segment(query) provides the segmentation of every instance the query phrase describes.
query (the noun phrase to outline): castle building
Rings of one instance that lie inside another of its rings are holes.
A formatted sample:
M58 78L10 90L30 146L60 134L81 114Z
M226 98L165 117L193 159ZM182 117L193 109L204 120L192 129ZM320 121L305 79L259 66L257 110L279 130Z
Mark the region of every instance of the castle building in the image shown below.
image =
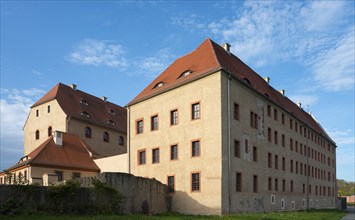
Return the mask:
M269 83L269 78L262 78L236 56L231 53L229 44L219 45L207 38L197 49L175 61L127 105L128 129L128 148L129 170L133 175L157 179L167 185L171 196L173 211L192 214L222 214L242 212L261 212L295 210L314 208L335 208L336 190L336 145L313 116L302 109L301 104L296 104L286 97L284 90L276 91Z

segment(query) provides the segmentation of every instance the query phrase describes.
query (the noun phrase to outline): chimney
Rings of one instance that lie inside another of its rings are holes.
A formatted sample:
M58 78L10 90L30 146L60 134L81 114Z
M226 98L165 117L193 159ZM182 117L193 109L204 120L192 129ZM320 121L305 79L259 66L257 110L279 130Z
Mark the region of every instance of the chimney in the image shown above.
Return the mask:
M53 138L56 145L58 146L62 146L63 144L63 132L59 131L55 131L54 134Z
M227 43L225 43L221 46L228 52L230 52L230 49L231 45Z
M301 108L302 105L301 102L297 101L296 103L299 108Z
M106 102L107 102L107 98L108 99L106 96L102 96L101 99Z
M284 97L285 95L285 91L286 90L282 89L278 91L281 93Z
M77 90L77 85L75 84L70 84L70 86L73 90Z
M264 77L264 79L267 83L268 85L270 81L270 78L268 77Z

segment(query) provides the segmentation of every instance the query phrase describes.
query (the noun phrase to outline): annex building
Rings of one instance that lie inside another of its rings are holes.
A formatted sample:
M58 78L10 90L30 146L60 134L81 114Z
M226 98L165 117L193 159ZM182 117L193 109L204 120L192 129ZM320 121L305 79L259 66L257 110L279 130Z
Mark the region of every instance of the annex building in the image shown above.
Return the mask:
M316 208L334 208L336 204L336 157L335 153L336 145L313 116L302 109L301 104L296 104L286 97L284 89L279 91L269 85L269 78L263 78L230 52L230 45L225 44L221 47L211 40L207 38L199 47L190 53L177 59L127 105L129 172L137 176L154 178L166 184L172 198L172 211L193 214L223 214L241 212L262 212Z

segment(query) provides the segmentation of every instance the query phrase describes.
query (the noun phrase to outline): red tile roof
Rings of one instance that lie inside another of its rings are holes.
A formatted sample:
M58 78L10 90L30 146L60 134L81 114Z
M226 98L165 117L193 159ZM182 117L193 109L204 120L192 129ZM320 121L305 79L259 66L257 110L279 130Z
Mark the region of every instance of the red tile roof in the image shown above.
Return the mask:
M234 79L241 80L247 79L250 83L250 87L270 100L313 129L314 130L330 141L335 144L320 125L306 112L286 97L272 87L261 77L254 71L237 57L209 39L206 39L199 47L190 53L179 58L164 71L150 84L127 105L129 106L187 83L219 70L223 70L231 75ZM184 77L180 77L181 74L188 70L192 71L192 73ZM162 86L154 88L159 82L163 82Z
M27 156L28 160L19 161L19 163L7 169L9 171L13 170L20 167L28 165L32 166L47 167L51 167L60 169L65 169L82 170L95 172L99 172L100 170L93 160L89 153L91 149L78 135L66 133L62 133L63 142L62 146L56 145L53 139L53 136L50 137L44 142L29 154Z
M32 108L52 100L56 99L64 112L68 116L83 120L92 123L115 130L125 133L127 133L127 110L124 108L110 102L102 100L102 99L86 93L80 90L74 89L69 86L59 83L46 94L38 101L32 106ZM90 117L86 117L87 113ZM109 113L113 111L115 113ZM110 123L111 120L114 123ZM88 104L87 106L85 102Z

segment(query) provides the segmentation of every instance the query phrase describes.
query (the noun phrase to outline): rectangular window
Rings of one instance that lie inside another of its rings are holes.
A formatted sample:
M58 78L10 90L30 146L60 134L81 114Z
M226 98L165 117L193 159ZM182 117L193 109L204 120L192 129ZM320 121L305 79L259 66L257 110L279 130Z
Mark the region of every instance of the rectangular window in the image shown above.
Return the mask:
M271 132L271 128L268 128L268 141L271 142L272 140L272 138L271 135L272 137Z
M272 157L271 153L268 153L268 167L271 168L272 166Z
M309 185L308 189L308 193L311 194L311 185Z
M293 140L294 139L290 138L290 150L293 151Z
M170 125L177 125L178 123L178 110L172 110L170 113Z
M270 176L268 179L268 190L271 191L272 191L272 179Z
M282 160L282 170L285 171L285 157L283 157Z
M302 185L303 191L304 195L305 193L305 184Z
M57 176L58 181L63 181L63 171L61 171L55 170L54 172Z
M47 113L50 113L51 109L49 104L47 107Z
M200 103L194 103L196 104L192 104L192 120L199 119L200 117Z
M72 174L72 178L77 179L77 178L81 178L81 173L79 172L73 172Z
M173 160L177 160L178 158L178 147L177 145L173 145L171 146L170 159Z
M257 114L253 113L255 112L250 112L250 126L257 129L258 127L258 118Z
M257 147L253 146L253 161L256 162L257 162Z
M293 121L294 120L290 119L290 129L293 129Z
M278 179L276 178L274 183L275 191L278 191Z
M271 106L269 105L267 105L267 114L270 118L271 116Z
M279 156L275 155L275 162L274 160L275 165L275 169L278 169L278 157Z
M238 158L240 158L240 142L235 140L234 143L234 156Z
M168 176L167 179L168 193L172 193L175 192L175 177L173 176Z
M281 118L282 117L281 119L282 121L283 126L285 123L285 117L283 113L282 112Z
M282 134L282 147L285 147L285 136L286 135Z
M278 133L275 129L274 134L274 142L277 146L278 142Z
M240 119L239 116L239 104L235 103L234 104L234 118L235 120L239 120Z
M294 190L293 185L293 181L291 179L290 186L290 191L293 192Z
M152 162L153 164L158 163L159 163L159 148L156 148L152 150Z
M236 175L236 191L238 192L242 192L242 174L239 172L237 172Z
M139 134L143 133L143 120L138 120L136 123L136 133Z
M286 182L284 178L282 181L282 191L285 192L286 188Z
M298 132L298 124L299 123L295 122L295 132Z
M256 193L258 192L258 176L257 175L253 175L253 192Z
M293 173L293 160L290 160L290 172Z
M296 174L298 174L298 162L296 160L295 166L296 170Z
M192 144L192 157L196 157L200 156L200 141L193 141Z
M248 143L248 139L245 139L245 144L244 142L245 146L245 153L249 153Z
M278 114L277 109L274 109L274 120L276 120L277 122L278 118Z
M151 129L152 131L157 130L158 130L158 115L155 115L151 117Z
M298 153L298 141L295 141L295 152Z
M142 151L138 151L138 164L141 165L145 164L146 162L146 154L145 150L140 150Z
M200 173L192 173L191 178L191 191L200 191Z

